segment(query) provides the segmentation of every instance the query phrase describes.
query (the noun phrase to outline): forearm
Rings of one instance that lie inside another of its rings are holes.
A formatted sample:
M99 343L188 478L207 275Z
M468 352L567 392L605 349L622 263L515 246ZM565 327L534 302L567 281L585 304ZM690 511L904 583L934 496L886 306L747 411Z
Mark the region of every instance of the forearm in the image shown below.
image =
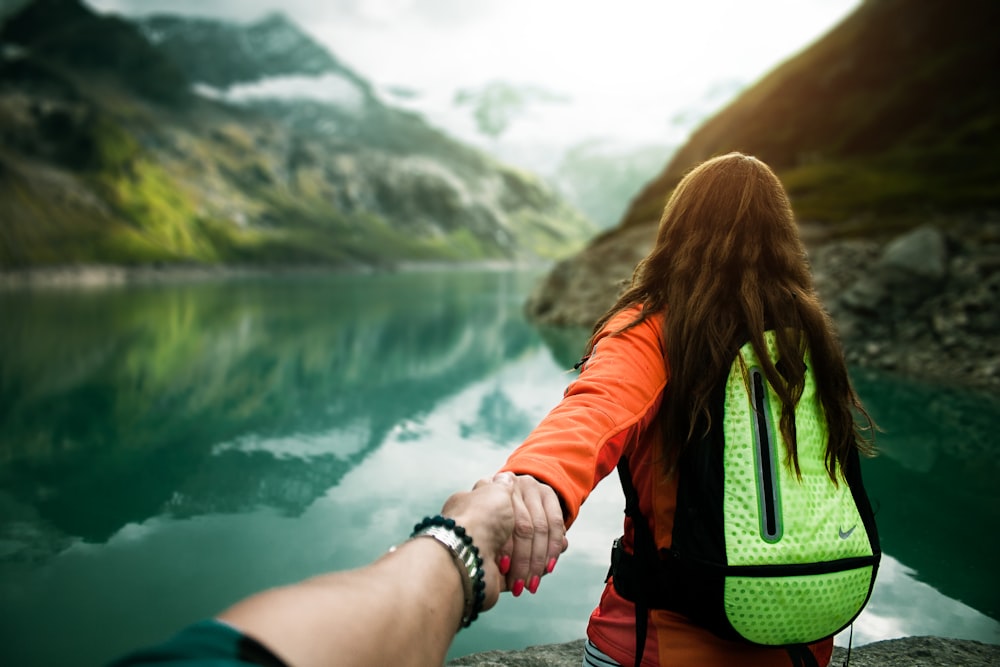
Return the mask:
M564 396L510 457L502 470L535 477L555 490L566 512L566 524L571 525L577 516L583 501L603 477L614 470L627 442L647 428L655 420L668 376L662 354L659 321L650 319L618 335L604 335L599 341L578 378L567 387ZM605 332L616 331L628 323L639 313L635 310L623 313L609 324Z
M464 599L462 578L449 551L433 539L423 538L407 542L371 565L355 570L324 575L290 586L261 593L236 605L218 617L261 642L293 667L324 666L334 664L345 666L383 664L422 666L442 664L463 612Z
M350 571L326 574L296 584L267 591L245 599L218 616L219 623L196 623L162 644L134 651L113 664L134 666L160 664L168 657L172 664L245 664L244 651L261 652L247 637L255 640L291 667L397 665L417 667L441 665L459 624L467 625L497 602L503 583L497 564L497 553L510 541L514 522L513 496L514 477L505 474L478 481L472 491L455 493L447 499L439 516L428 517L415 528L417 536L369 566Z

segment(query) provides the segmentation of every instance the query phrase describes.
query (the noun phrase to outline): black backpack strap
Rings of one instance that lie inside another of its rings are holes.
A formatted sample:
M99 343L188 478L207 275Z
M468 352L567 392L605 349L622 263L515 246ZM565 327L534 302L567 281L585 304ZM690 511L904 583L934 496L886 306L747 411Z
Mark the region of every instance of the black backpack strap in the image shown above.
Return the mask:
M641 582L645 580L648 584L635 586L633 590L636 619L636 634L635 667L640 667L644 651L648 627L649 600L648 595L650 577L655 576L656 560L656 550L654 538L648 523L639 509L639 497L631 476L627 456L621 456L617 468L626 500L625 514L632 519L634 553L633 564L638 566L638 571L631 574Z
M786 649L791 659L792 667L819 667L818 663L815 656L806 644L787 645Z

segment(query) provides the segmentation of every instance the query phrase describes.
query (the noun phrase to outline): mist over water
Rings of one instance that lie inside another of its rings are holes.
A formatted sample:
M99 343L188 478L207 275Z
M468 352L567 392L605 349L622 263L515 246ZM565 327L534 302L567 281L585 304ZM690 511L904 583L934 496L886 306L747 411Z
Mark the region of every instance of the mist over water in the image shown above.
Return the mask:
M539 331L524 321L520 307L537 274L529 272L448 271L370 276L336 276L69 291L0 292L0 573L0 664L98 664L136 645L161 640L186 623L212 614L255 590L366 563L403 539L422 515L434 513L447 495L494 471L561 396L586 333ZM999 465L988 453L1000 424L998 401L993 397L946 390L857 371L854 380L881 427L881 457L865 462L865 479L876 507L886 556L870 606L855 626L854 644L902 635L931 634L1000 642L995 561L1000 492L995 483ZM536 595L506 599L456 639L451 655L580 638L603 584L611 541L621 529L622 494L613 478L600 483L569 535L570 549Z

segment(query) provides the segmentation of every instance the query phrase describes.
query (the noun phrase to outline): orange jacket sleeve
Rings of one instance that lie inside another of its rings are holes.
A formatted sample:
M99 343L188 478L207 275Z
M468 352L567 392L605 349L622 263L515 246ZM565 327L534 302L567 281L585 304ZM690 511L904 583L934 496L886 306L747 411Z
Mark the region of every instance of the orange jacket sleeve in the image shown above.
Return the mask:
M662 348L660 317L652 317L620 334L609 335L634 320L638 313L638 308L624 311L609 322L577 379L568 386L562 400L543 420L510 457L502 470L532 476L552 487L561 499L566 515L567 526L571 525L588 495L603 477L613 470L628 445L634 442L656 416L669 372L665 366Z

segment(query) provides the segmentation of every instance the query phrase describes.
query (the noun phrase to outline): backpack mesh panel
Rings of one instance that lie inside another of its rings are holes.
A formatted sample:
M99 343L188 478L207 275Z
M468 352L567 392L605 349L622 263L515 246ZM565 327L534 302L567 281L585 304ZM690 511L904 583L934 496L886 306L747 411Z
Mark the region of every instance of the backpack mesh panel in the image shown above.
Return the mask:
M787 450L777 425L780 421L780 401L772 394L768 403L776 444L777 501L782 525L782 536L771 544L760 536L762 500L758 483L758 463L752 447L740 446L754 427L754 411L749 401L744 370L760 365L749 343L740 350L746 366L734 362L727 385L725 398L724 507L726 545L729 565L818 562L873 554L849 486L843 478L835 485L825 470L825 452L827 433L822 409L811 373L807 373L803 394L796 409L797 447L802 479L786 466ZM766 337L771 355L777 355L774 332L767 332Z
M748 640L761 644L776 645L810 642L838 631L849 623L867 599L873 567L867 566L852 570L818 575L773 578L751 577L726 577L724 601L728 619L735 629Z
M817 563L873 554L849 485L842 477L835 485L825 470L826 426L812 374L807 371L804 392L796 408L797 448L802 478L786 465L787 449L779 430L781 401L768 388L765 403L772 442L774 487L771 493L772 511L777 513L780 530L777 536L765 534L763 514L768 507L763 490L762 459L756 444L747 442L750 433L761 432L751 397L751 377L754 368L761 364L748 343L732 368L726 388L724 427L725 438L724 463L725 478L723 499L727 564L740 566ZM803 576L726 576L724 602L730 622L746 639L763 644L784 644L811 641L837 631L851 620L867 599L873 568L869 566L847 571ZM774 333L767 331L766 338L771 358L778 358Z

